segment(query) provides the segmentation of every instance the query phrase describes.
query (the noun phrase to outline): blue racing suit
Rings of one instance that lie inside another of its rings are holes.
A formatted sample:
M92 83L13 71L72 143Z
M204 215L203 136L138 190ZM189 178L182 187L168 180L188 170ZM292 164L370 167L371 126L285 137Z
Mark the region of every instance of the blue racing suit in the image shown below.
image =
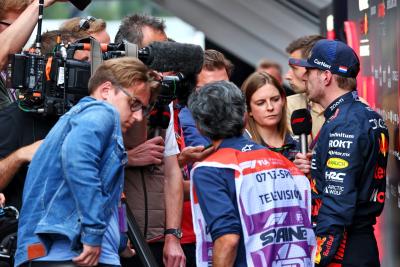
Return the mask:
M316 262L317 266L326 266L331 263L341 266L353 265L349 262L356 262L356 266L379 266L379 261L376 243L373 233L373 226L383 209L385 199L386 177L386 169L388 153L388 130L382 118L369 107L358 100L357 92L353 91L343 95L331 103L326 109L324 115L326 120L320 132L316 147L313 153L311 168L311 183L313 191L313 218L317 239L317 247ZM368 239L374 251L370 254L362 247L355 248L355 239L362 240L354 237L360 233L368 233ZM353 244L353 249L348 248ZM362 257L363 253L368 255Z

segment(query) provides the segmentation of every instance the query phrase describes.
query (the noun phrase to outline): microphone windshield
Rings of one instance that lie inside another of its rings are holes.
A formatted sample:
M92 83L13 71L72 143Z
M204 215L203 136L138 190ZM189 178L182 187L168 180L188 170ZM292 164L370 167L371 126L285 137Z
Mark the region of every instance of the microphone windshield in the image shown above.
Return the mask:
M303 134L308 135L311 133L312 127L312 119L309 110L305 109L300 109L293 111L291 118L291 124L292 130L294 135L299 135Z
M185 44L174 42L154 42L147 47L149 51L149 57L145 64L150 68L156 70L160 72L165 72L170 71L181 72L185 74L196 74L200 72L202 68L204 56L204 52L201 46L190 44Z

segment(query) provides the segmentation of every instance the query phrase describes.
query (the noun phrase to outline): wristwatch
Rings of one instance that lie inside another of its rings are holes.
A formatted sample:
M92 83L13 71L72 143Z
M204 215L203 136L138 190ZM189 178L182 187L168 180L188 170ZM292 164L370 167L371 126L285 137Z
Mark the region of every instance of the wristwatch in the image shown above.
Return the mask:
M171 234L178 238L179 239L183 238L182 237L182 233L181 229L177 228L169 228L171 229L167 229L164 231L164 235Z

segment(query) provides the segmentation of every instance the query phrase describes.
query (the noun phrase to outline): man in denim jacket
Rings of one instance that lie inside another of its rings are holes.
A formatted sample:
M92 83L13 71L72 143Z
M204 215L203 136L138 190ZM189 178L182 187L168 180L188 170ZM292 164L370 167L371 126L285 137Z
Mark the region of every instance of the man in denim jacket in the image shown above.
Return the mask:
M118 250L120 242L120 234L118 220L118 203L123 189L124 166L127 162L122 135L134 122L142 120L142 109L148 104L150 96L150 85L147 67L137 59L127 57L105 61L96 71L89 81L89 96L84 98L60 119L47 136L32 159L24 187L23 202L19 224L17 250L15 260L17 266L119 266Z

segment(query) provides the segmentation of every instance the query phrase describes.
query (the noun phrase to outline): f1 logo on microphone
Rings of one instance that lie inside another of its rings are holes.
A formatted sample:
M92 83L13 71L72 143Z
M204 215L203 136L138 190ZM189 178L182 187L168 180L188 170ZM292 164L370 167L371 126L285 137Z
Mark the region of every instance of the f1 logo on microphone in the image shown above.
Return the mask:
M294 118L291 123L293 124L302 123L304 122L305 118L306 117L301 117L303 118Z

